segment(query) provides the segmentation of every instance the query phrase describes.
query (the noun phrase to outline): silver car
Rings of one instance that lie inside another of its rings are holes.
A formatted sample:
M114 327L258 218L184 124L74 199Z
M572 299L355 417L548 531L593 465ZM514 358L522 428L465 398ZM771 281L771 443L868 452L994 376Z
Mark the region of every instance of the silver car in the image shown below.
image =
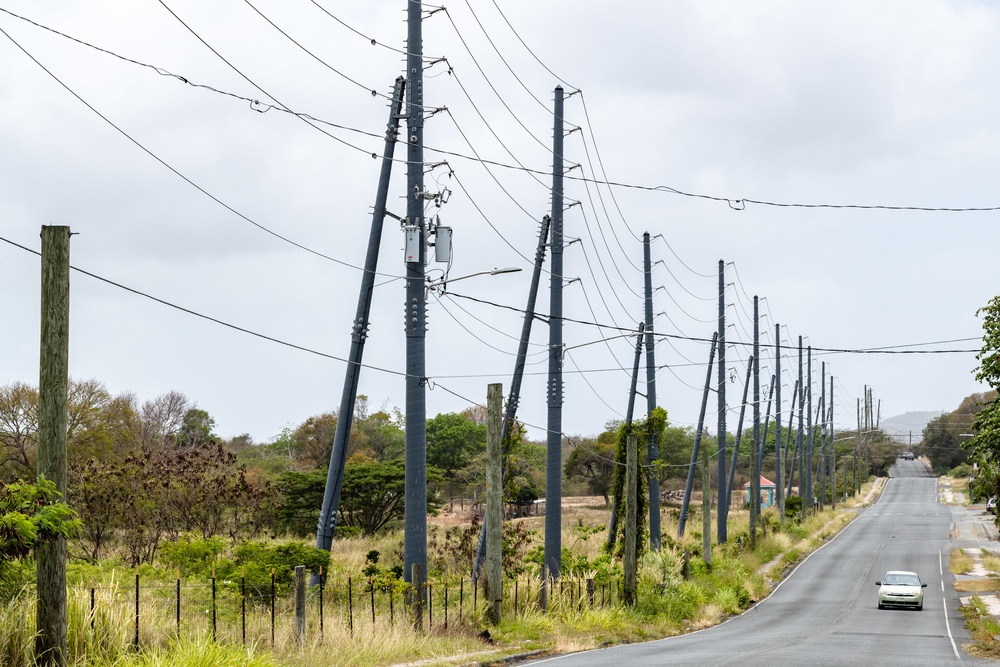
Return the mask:
M888 571L881 580L874 583L879 586L878 597L878 608L883 609L890 607L908 607L921 611L923 607L923 588L927 587L927 583L922 583L915 572L905 571Z

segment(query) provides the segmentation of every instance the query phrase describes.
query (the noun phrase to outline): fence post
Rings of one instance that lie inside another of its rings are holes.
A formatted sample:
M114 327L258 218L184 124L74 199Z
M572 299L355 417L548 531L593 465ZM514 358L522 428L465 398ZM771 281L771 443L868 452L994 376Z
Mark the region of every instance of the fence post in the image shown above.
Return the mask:
M92 642L95 631L95 584L93 579L92 579L90 591L90 624L92 636Z
M306 625L306 588L305 565L299 565L294 568L294 585L295 631L296 641L299 646L303 644L305 635Z
M246 641L246 599L245 576L245 568L241 568L241 582L240 586L241 594L241 627L242 643L245 647Z
M324 579L322 566L319 566L319 632L322 639L324 628L324 602L323 598L324 590Z
M588 578L586 582L586 590L590 608L593 608L595 603L595 583L593 578Z
M353 636L353 596L352 579L348 576L348 586L349 620L349 627L351 636Z
M271 623L271 646L274 647L275 625L275 568L271 567L270 592L270 601Z
M181 602L181 589L180 568L177 568L176 575L176 627L178 640L180 636Z
M135 581L135 620L134 647L137 651L139 647L139 599L140 595L139 580L139 566L136 564Z
M212 639L213 643L217 641L217 627L216 623L217 617L217 605L216 582L216 577L215 568L213 567L211 571L212 608L211 610L212 616Z
M428 604L428 627L431 628L433 627L433 588L432 584L428 581L426 585Z
M375 601L375 592L373 576L372 578L370 575L369 580L370 595L371 607L371 615L373 626L376 622Z
M459 617L460 622L463 618L464 596L464 576L460 580L460 598Z

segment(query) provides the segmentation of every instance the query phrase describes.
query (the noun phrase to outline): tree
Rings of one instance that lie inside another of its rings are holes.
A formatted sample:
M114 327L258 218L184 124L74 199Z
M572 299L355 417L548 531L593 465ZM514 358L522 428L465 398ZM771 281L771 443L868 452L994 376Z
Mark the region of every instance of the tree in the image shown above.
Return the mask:
M42 477L34 484L19 481L0 487L0 579L2 579L4 567L9 562L27 557L42 542L60 536L68 538L76 534L81 524L73 510L60 499L55 483Z
M449 496L453 496L453 487L456 474L468 465L473 456L486 450L486 426L460 414L447 413L428 419L426 426L426 447L427 465L437 467L449 482Z
M180 448L201 446L212 441L215 437L213 431L216 422L207 411L191 406L183 415L180 426L176 432L171 435L170 439L172 446Z
M359 527L366 536L374 534L391 522L403 517L405 492L404 485L404 463L401 459L387 462L349 462L345 466L338 525ZM428 492L427 501L428 512L435 512L442 504L435 494ZM440 472L429 466L427 473L428 487L442 480Z
M564 466L564 473L567 478L579 477L585 481L590 494L602 496L607 507L611 501L609 496L615 464L615 445L613 440L609 441L605 436L606 432L601 434L596 441L591 439L584 439L575 445L574 449L570 453Z
M4 475L0 479L13 480L19 478L33 478L35 472L36 450L36 436L38 416L38 390L24 383L16 383L0 387L0 471Z
M984 467L995 471L1000 465L1000 394L994 393L992 397L976 416L973 426L975 435L963 444ZM982 308L976 312L983 317L983 327L984 333L981 351L977 355L979 365L975 372L976 380L985 383L995 391L1000 389L1000 296L995 296ZM985 490L991 495L996 495L1000 488Z
M287 471L280 475L277 484L277 489L281 497L280 507L277 512L276 527L297 537L306 537L315 534L319 520L319 515L324 495L327 474L325 470L313 470L306 472Z

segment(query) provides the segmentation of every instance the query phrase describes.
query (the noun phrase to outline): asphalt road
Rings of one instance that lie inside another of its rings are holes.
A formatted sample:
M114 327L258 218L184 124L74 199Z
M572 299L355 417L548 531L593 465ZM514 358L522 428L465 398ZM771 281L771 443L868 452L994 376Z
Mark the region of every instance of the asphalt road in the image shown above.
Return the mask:
M595 650L537 661L533 665L547 663L555 667L593 667L611 665L737 665L741 667L785 665L880 665L986 665L995 663L974 659L960 648L969 641L948 567L952 517L948 506L937 503L936 478L931 478L920 461L898 461L880 499L866 509L841 533L801 563L770 596L740 616L706 630L662 640ZM890 569L915 570L927 584L923 610L877 610L875 582Z

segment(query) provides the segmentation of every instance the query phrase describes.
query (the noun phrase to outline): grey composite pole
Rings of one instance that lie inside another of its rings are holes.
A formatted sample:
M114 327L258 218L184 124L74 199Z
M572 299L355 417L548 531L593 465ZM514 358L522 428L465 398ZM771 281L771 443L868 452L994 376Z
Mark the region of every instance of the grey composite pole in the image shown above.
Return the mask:
M755 362L755 358L751 357L748 361L747 372L745 380L740 412L733 453L731 458L726 486L726 494L728 498L732 497L736 466L738 454L742 438L743 427L752 373ZM753 467L751 463L751 475Z
M775 449L775 489L776 497L775 501L778 508L779 519L783 525L784 509L783 475L781 413L781 388L782 384L781 363L780 324L775 323L775 377L772 381L775 393L775 422L776 426Z
M404 578L412 584L413 565L419 565L418 572L426 573L427 529L425 350L426 338L425 263L426 255L424 209L425 200L423 139L424 117L423 85L422 4L409 1L407 8L407 152L406 228L416 236L416 253L406 261L406 298L405 309L406 355L404 513ZM422 617L423 589L418 589L412 599L414 618Z
M726 479L726 410L725 385L726 375L725 354L726 350L725 339L725 299L724 260L719 260L719 283L718 330L719 341L718 346L719 363L718 368L718 378L717 401L718 408L717 421L718 475L717 542L721 544L727 542L727 532L726 525L729 505L725 481Z
M41 230L41 309L38 418L36 440L38 477L44 477L54 483L62 501L66 500L67 478L68 373L69 340L70 232L69 226L43 226ZM67 659L67 618L66 539L60 535L43 541L35 549L37 590L35 656L38 664L64 666Z
M380 175L372 217L366 257L354 323L352 327L351 342L337 422L317 531L316 547L326 551L330 551L335 530L348 447L352 425L358 385L366 338L384 220L395 146L398 134L398 125L401 118L405 79L399 76L395 83L386 132ZM317 586L319 574L313 572L310 583Z
M551 220L551 216L545 215L541 222L533 270L514 369L510 391L504 413L501 429L502 455L506 469L507 444L511 429L516 418L520 392L532 326L535 316L535 307L542 266L545 256ZM485 544L487 523L485 519L480 531L475 558L472 566L471 577L473 581L477 580L485 557Z
M804 383L803 368L803 338L799 335L798 356L798 382L799 390L798 399L799 403L798 426L798 431L796 435L796 457L798 469L799 495L801 502L801 516L804 520L807 506L807 502L804 495L806 488L805 480L808 475L804 474L804 447L805 401L806 387Z
M760 496L759 483L761 475L761 454L763 447L760 428L760 375L759 362L755 364L753 378L753 431L754 447L752 455L751 476L751 491L755 491L750 509L751 519L751 538L756 539L756 524L760 509ZM753 332L753 353L754 359L760 360L759 339L760 335L759 326L759 301L756 294L753 299L753 315L754 319Z
M640 359L642 351L644 325L640 323L635 348L634 359L625 422L626 428L632 424L633 418ZM617 494L613 501L606 544L610 548L615 542L617 538L617 531L618 513L621 506L621 500ZM635 504L636 499L626 493L621 494L626 498L626 510L630 504Z
M549 349L547 407L546 492L546 502L544 552L544 563L548 568L549 576L554 579L559 577L561 560L561 488L562 466L562 413L563 391L562 365L563 361L563 215L563 141L564 137L563 104L564 96L562 87L556 87L554 103L552 214L551 250L552 254L550 294Z
M814 464L814 421L812 415L813 410L812 379L812 361L811 344L807 348L807 382L806 386L807 404L806 416L807 424L806 430L807 438L807 444L805 449L806 461L806 474L800 478L805 484L806 494L803 501L808 503L809 508L813 507L815 494L813 488Z
M712 368L718 339L718 332L714 332L712 341L705 384L692 453L681 510L678 522L678 538L683 536L687 520L696 466L698 462L698 456L707 408L708 397L711 389Z
M655 364L654 357L655 347L653 331L653 306L652 291L650 237L648 231L643 234L644 254L645 297L646 377L647 423L651 425L653 412L657 406ZM649 509L649 536L651 550L660 551L661 541L659 472L655 464L659 459L659 434L650 428L648 433L647 452L649 466L648 483Z
M834 398L833 377L831 372L830 380L829 403L829 436L828 436L830 456L829 463L829 477L831 481L831 491L832 493L831 508L836 509L836 466L835 457L833 416L834 406Z
M502 598L502 549L503 485L501 445L502 402L502 385L498 383L490 383L487 389L487 461L485 522L487 526L486 569L486 581L487 621L495 625L501 622Z
M819 414L817 426L820 432L820 455L818 463L817 477L819 486L819 492L818 496L821 509L825 506L827 494L827 483L826 474L827 470L826 461L827 454L826 411L826 363L821 361L821 391L820 402L821 410Z

